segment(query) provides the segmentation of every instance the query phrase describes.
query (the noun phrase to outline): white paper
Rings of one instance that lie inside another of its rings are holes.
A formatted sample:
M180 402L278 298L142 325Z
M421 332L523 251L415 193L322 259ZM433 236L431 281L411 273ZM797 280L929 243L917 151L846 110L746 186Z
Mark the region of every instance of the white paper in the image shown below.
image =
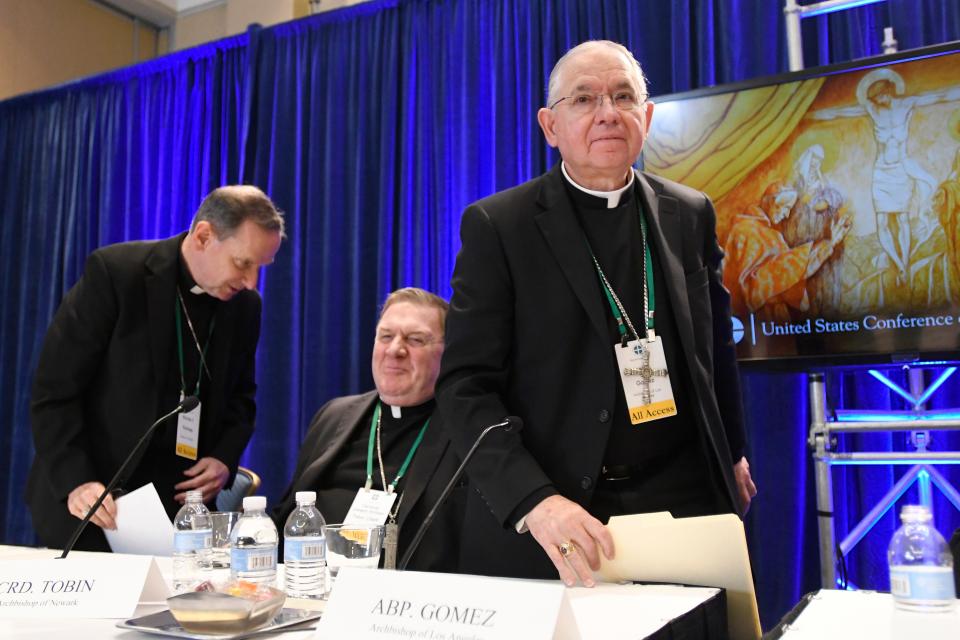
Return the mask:
M582 640L631 640L655 634L671 621L681 617L716 595L720 589L663 585L614 584L602 583L593 588L578 587L565 589L565 597L569 604L562 609L555 637L560 640L569 640L576 637Z
M114 553L160 556L172 556L174 530L153 484L149 483L138 489L117 499L117 530L103 530Z

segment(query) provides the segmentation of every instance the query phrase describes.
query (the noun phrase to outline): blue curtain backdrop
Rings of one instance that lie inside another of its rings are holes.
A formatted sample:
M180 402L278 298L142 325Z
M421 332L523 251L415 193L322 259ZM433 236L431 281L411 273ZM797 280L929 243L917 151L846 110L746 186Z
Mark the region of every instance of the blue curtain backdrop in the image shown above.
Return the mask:
M75 282L89 250L121 240L164 237L183 229L205 193L219 184L246 182L263 187L287 213L289 239L261 281L265 304L258 360L258 423L245 460L264 477L264 493L273 500L286 487L308 419L324 400L370 388L369 356L377 305L392 288L415 284L447 295L458 239L459 214L472 200L539 174L557 160L542 141L535 119L549 70L566 48L589 38L623 41L644 65L655 95L784 72L787 66L781 2L747 0L398 0L374 2L246 34L99 77L0 103L0 489L0 539L9 544L34 542L21 496L32 453L28 411L30 381L44 331L63 293ZM768 627L819 581L812 468L806 444L807 394L803 375L747 371L744 384L754 473L762 492L747 520L764 626ZM960 8L954 0L893 0L803 22L807 66L879 54L883 26L893 25L902 50L960 38ZM861 477L848 469L837 475L837 507L841 527L852 526L902 470ZM902 408L887 389L861 372L831 374L828 381L833 405ZM864 587L887 588L883 553L895 520L890 514L851 559L851 580ZM952 380L935 402L960 405L960 380ZM942 501L938 503L941 530L959 524ZM896 438L872 435L871 446L897 448Z
M167 237L185 229L197 205L213 184L236 181L242 153L239 134L249 99L248 51L245 38L234 38L63 88L0 103L0 296L3 312L0 316L0 479L3 498L0 520L3 541L13 543L32 543L32 529L22 500L23 486L33 456L28 413L30 382L45 330L64 293L78 280L87 254L98 246L130 239Z

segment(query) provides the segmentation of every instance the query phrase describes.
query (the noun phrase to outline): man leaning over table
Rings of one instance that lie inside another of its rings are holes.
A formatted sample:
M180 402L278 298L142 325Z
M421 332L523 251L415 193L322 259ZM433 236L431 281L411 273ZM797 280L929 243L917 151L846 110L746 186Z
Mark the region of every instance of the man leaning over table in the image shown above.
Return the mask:
M283 239L283 217L268 197L254 186L239 185L215 188L200 205L188 231L164 240L119 243L98 249L89 255L81 278L64 297L46 334L34 379L31 402L31 418L36 455L27 481L26 496L35 529L44 545L61 548L153 420L171 411L184 396L197 395L202 403L190 415L164 422L134 464L122 487L132 490L152 481L169 516L173 517L184 501L187 490L202 490L204 501L211 502L232 477L254 428L255 354L260 328L261 299L256 289L260 268L272 263ZM74 547L81 550L110 550L102 530L115 528L117 512L113 497L107 497Z

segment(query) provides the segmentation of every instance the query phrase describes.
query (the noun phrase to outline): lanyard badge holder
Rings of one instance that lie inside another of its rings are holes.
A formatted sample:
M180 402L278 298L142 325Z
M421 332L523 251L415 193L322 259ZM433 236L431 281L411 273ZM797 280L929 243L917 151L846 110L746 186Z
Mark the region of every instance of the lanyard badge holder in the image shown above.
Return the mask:
M191 320L187 311L181 292L177 289L178 300L175 304L175 322L181 383L180 402L186 396L186 389L181 311L185 318L200 360L200 365L194 394L198 399L200 395L200 387L203 371L210 377L205 358L207 349L210 344L215 322L215 317L211 320L206 345L201 348ZM177 456L196 461L198 457L201 408L199 401L196 408L189 412L181 413L178 417L175 452Z
M602 270L594 254L590 251L602 288L617 324L621 340L614 348L618 369L631 423L636 425L676 415L677 411L662 342L654 330L655 299L652 270L652 260L647 238L646 223L638 205L644 254L643 297L645 328L644 337L640 337L626 311Z
M366 481L364 486L358 491L344 520L344 524L363 526L374 526L385 525L384 552L384 568L391 569L396 567L397 549L399 533L397 517L403 496L398 497L396 488L406 473L415 454L422 441L430 421L429 418L425 421L392 482L387 484L380 437L381 425L381 404L378 400L371 422L366 468ZM373 489L373 461L374 447L376 451L383 490Z

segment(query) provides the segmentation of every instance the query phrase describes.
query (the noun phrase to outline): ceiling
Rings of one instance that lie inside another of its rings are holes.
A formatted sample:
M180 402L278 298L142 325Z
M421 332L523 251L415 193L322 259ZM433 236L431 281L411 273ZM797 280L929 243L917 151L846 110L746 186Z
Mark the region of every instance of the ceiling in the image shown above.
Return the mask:
M191 12L195 10L225 3L226 0L100 0L107 4L159 27L168 27L174 23L178 15Z

